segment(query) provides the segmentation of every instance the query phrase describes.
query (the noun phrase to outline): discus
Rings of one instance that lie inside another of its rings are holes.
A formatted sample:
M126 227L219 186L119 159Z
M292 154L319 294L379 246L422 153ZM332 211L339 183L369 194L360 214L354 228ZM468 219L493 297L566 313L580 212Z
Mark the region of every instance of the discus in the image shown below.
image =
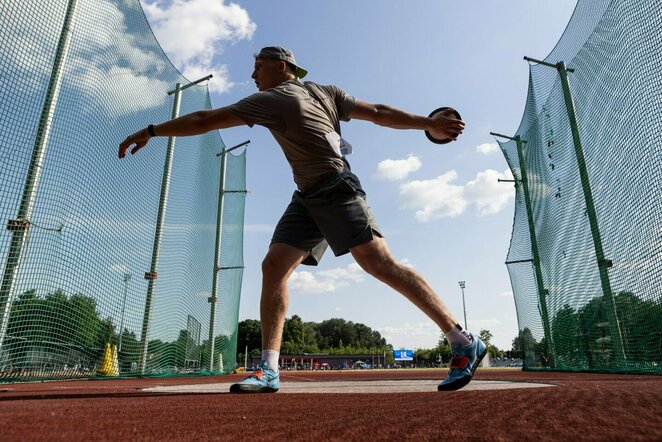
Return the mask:
M454 140L450 138L441 138L441 136L435 136L435 133L426 130L425 133L426 137L432 142L436 144L446 144ZM432 118L441 113L450 109L452 110L452 114L454 115L456 119L461 120L461 115L454 109L447 107L441 107L430 113L429 118Z

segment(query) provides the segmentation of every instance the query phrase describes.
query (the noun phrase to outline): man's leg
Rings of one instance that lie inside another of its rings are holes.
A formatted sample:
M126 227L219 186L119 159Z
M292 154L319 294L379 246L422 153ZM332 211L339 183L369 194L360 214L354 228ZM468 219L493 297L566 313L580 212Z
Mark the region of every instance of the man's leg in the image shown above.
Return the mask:
M439 298L426 280L414 270L396 261L390 252L384 239L377 237L372 240L351 249L351 253L362 268L367 272L404 295L432 319L442 330L451 344L452 359L448 376L438 386L438 391L452 391L463 387L470 382L477 367L487 351L485 344L476 336L463 331L444 303Z
M275 243L270 246L268 253L262 263L262 288L260 306L260 314L262 334L262 349L280 351L284 323L288 306L288 298L287 281L294 270L308 255L308 253L283 243Z
M244 380L231 386L229 392L238 393L272 393L278 391L280 385L278 367L278 357L280 349L285 318L287 312L288 300L287 281L294 270L308 255L308 253L283 243L272 243L262 265L262 271L263 275L260 308L260 314L262 334L262 361L257 370Z
M368 273L386 284L406 297L418 307L439 326L443 332L447 333L454 329L457 322L446 306L437 295L424 277L414 270L396 261L392 255L384 239L379 237L374 237L372 241L356 246L350 250L357 263Z

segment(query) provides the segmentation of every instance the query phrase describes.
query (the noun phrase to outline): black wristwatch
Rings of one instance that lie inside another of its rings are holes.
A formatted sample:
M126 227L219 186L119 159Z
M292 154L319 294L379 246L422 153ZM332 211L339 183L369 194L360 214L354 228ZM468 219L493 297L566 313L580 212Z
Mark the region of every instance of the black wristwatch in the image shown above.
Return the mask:
M151 124L147 126L147 129L148 133L151 137L155 137L156 135L154 130L154 126L155 125Z

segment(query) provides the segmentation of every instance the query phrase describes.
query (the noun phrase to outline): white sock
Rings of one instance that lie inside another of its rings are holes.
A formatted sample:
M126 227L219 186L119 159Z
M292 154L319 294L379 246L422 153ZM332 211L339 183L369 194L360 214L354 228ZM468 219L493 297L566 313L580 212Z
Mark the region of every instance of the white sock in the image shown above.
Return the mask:
M470 344L471 342L467 333L460 328L462 327L456 326L452 328L449 332L444 332L445 335L449 343L452 344L456 343L464 346Z
M279 363L279 356L280 352L276 350L268 350L262 349L262 360L267 362L269 368L274 371L278 372Z

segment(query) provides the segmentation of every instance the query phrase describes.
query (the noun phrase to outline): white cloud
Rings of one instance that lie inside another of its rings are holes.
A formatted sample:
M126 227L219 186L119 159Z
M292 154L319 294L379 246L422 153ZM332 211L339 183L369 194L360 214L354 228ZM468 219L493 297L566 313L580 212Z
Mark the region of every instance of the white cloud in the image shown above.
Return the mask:
M199 291L193 293L193 297L198 298L205 299L205 300L211 297L211 293L207 291Z
M400 260L400 263L407 267L411 268L415 268L415 266L408 258L404 258Z
M87 95L112 117L126 113L160 106L168 100L165 92L174 86L159 80L159 73L168 67L160 52L150 51L140 38L127 28L124 12L110 2L81 2L75 17L94 16L98 23L104 23L104 30L91 26L79 26L75 20L72 42L72 49L68 52L65 67L65 82ZM9 68L28 80L16 83L22 93L29 94L39 91L50 73L53 64L33 61L51 60L55 49L53 43L58 41L60 30L59 26L40 26L40 22L19 19L18 15L16 22L16 28L12 28L17 52L28 53L31 57L10 57L6 60L13 65ZM52 2L39 2L35 0L25 0L24 11L39 10L43 16L59 17L64 13ZM0 29L0 41L5 36ZM104 32L110 28L113 32Z
M109 269L111 272L120 273L125 274L123 273L128 273L128 269L125 265L121 264L112 264Z
M491 318L487 319L469 319L468 321L469 329L472 330L490 329L492 327L500 325L502 322L495 318Z
M409 349L424 348L434 348L441 337L441 332L438 326L430 321L425 322L413 323L403 323L396 325L381 326L375 328L386 340L396 348L405 348Z
M244 232L247 233L269 233L269 234L273 232L275 228L275 226L271 224L246 224L244 227Z
M418 181L412 181L401 185L400 190L400 194L404 208L416 209L416 220L423 222L427 222L434 219L446 217L456 217L464 212L468 203L463 197L463 190L462 186L453 185L449 183L457 178L456 170L452 170L432 180Z
M93 65L88 65L85 71L80 73L78 85L83 91L92 95L97 93L106 99L100 101L109 115L115 117L122 115L128 112L138 112L145 109L149 109L165 105L167 98L165 91L174 86L146 74L137 73L126 67L113 66L106 72ZM114 79L101 85L95 91L92 87L86 88L86 79L104 78L101 75ZM127 94L127 85L131 85L131 92ZM161 95L155 91L164 91Z
M500 296L505 297L512 298L514 296L512 291L504 291L499 294Z
M329 293L337 291L339 289L365 280L365 273L357 263L353 263L344 268L339 268L321 271L314 273L306 271L295 271L289 279L289 286L290 290L310 293Z
M248 12L240 6L234 3L225 4L225 0L176 0L168 4L158 0L151 2L144 2L143 6L155 35L166 53L187 78L193 81L210 73L214 75L209 84L211 90L218 92L227 91L233 84L229 79L227 66L216 63L216 57L222 52L225 44L232 44L241 40L252 38L257 26L250 18Z
M497 179L513 179L512 175L509 169L502 173L489 169L482 172L478 173L475 179L467 183L465 187L465 196L467 200L475 204L480 216L497 213L503 209L510 198L514 197L514 192L512 187L499 183Z
M378 164L376 173L372 176L376 179L392 181L399 181L404 179L411 173L419 169L423 165L417 156L409 155L405 160L397 160L387 159L382 161Z
M476 147L476 152L483 154L483 155L487 155L498 152L499 148L497 143L485 143L477 146Z
M535 199L535 198L544 199L549 197L553 193L553 189L549 186L539 174L528 172L528 185L531 196Z
M515 194L512 186L505 186L497 182L498 179L513 179L509 169L501 173L494 170L488 169L477 174L475 178L463 186L451 183L459 177L455 170L451 170L436 178L431 180L412 181L401 185L400 189L401 203L403 208L416 210L415 215L416 219L421 222L427 222L435 219L458 216L464 213L469 206L474 206L479 216L497 213L502 210Z
M196 65L186 65L183 69L182 74L188 79L192 81L205 77L211 73L214 75L209 81L209 90L212 92L221 93L229 90L234 84L229 78L229 73L227 65L223 65L210 67L204 65L198 64Z

